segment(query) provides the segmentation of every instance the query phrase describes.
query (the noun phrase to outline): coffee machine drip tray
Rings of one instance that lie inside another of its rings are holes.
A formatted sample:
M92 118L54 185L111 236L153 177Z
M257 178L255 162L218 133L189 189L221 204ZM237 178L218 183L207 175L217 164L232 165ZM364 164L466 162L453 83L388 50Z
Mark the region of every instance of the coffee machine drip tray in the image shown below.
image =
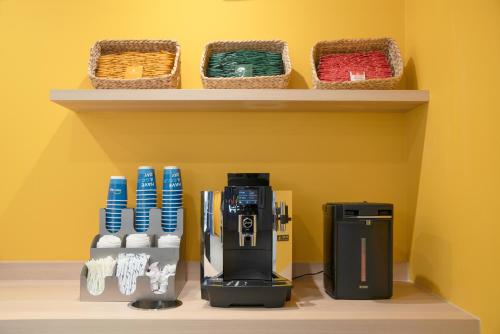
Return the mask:
M202 287L207 292L210 305L216 307L245 306L262 306L270 308L279 307L283 307L286 301L290 301L292 284L289 280L282 277L274 273L272 281L256 280L237 280L223 281L221 277L208 278L203 282Z

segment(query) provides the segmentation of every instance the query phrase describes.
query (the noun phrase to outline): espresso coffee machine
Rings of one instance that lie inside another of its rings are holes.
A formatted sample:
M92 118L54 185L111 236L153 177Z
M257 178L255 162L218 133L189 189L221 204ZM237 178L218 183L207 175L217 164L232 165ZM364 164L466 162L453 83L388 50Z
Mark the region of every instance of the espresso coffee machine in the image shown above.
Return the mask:
M364 202L362 203L329 203L324 205L324 286L327 293L335 299L381 299L392 298L392 280L393 204L370 203Z
M286 202L276 203L275 194L269 184L269 174L261 173L239 173L237 174L228 174L228 183L223 192L203 191L201 195L202 206L201 229L201 297L209 301L211 306L223 307L236 306L252 306L281 307L291 296L291 280L279 275L276 270L278 251L278 242L291 242L290 235L286 232L290 222Z

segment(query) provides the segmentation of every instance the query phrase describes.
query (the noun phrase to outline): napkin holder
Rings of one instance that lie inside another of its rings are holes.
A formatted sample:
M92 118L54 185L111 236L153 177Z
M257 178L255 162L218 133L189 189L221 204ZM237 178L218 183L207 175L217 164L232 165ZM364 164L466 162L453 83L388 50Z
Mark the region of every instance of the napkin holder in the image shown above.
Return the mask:
M153 207L150 211L150 224L149 229L145 232L139 232L148 234L151 239L151 247L147 248L126 248L126 235L140 233L135 231L134 226L134 209L129 208L122 211L122 224L120 230L115 233L110 233L106 228L105 209L99 209L100 220L99 234L94 237L91 244L90 253L90 257L96 259L110 256L116 259L119 253L125 253L140 254L144 253L150 255L149 264L155 262L159 262L161 268L167 264L176 264L176 273L168 278L168 287L166 292L162 294L156 294L151 291L150 283L150 279L147 275L139 276L137 279L135 291L129 295L122 294L119 289L118 279L115 275L106 277L104 291L99 295L93 295L88 292L87 287L87 276L88 270L86 265L83 266L80 276L80 301L132 301L140 299L173 301L177 299L186 281L187 263L182 259L182 254L184 249L183 228L183 209L179 208L177 220L177 229L173 232L164 232L161 227L161 209ZM97 243L102 235L114 235L123 239L120 248L97 248ZM176 247L158 248L158 238L165 234L176 235L180 238L180 245Z

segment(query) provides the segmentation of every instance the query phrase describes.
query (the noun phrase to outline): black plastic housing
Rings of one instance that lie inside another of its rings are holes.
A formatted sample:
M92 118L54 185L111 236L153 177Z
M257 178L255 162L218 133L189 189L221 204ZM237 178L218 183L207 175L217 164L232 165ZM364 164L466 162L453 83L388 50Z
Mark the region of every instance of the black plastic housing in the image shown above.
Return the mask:
M337 299L387 299L392 297L393 271L393 205L380 203L365 203L328 203L323 206L324 216L324 288L329 295Z

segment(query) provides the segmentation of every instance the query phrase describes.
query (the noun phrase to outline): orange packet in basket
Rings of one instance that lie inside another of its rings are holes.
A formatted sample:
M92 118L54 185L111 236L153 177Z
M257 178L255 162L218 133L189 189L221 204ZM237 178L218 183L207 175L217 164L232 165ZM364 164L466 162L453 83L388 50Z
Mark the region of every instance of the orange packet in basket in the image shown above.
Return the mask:
M129 66L126 68L125 75L125 79L133 79L142 78L143 74L143 66Z

